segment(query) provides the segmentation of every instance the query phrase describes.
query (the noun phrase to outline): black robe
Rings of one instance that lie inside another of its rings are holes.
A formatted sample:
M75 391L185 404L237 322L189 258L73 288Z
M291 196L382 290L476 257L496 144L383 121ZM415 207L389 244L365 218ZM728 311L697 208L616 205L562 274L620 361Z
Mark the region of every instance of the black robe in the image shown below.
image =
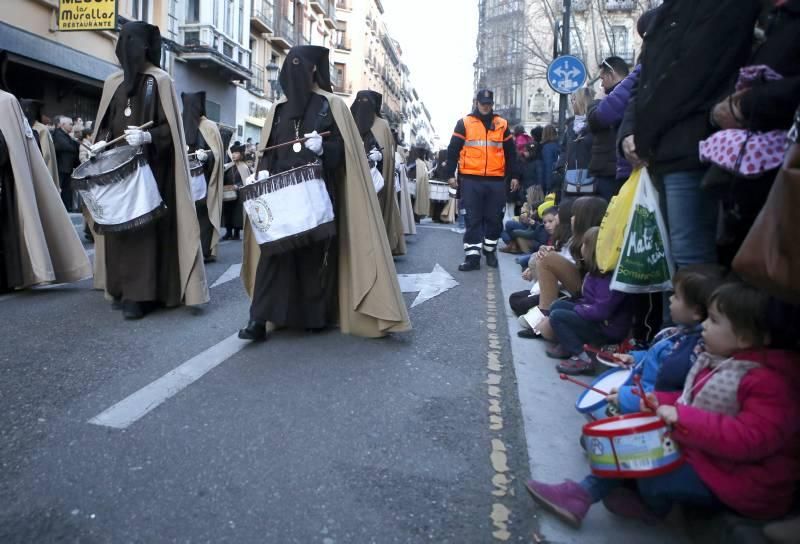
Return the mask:
M244 216L243 203L237 192L237 199L223 202L222 213L222 219L223 225L226 229L226 236L229 235L231 230L241 230L243 227ZM240 186L244 183L235 162L224 172L224 185L235 185Z
M286 327L298 329L320 329L336 323L337 317L338 265L338 243L334 236L298 249L271 256L262 253L258 265L251 309L251 320L262 322L270 321L278 328ZM344 160L344 142L324 97L315 94L310 97L303 121L299 129L300 136L313 130L332 133L323 140L323 175L337 218L336 191L342 180L336 179ZM304 147L296 154L290 145L264 154L259 163L257 171L266 170L274 174L317 161L318 157ZM270 146L295 139L296 134L293 120L280 116L283 104L278 106L269 140L265 145Z
M10 158L4 136L0 132L0 292L8 291L22 285L23 281L22 263L19 240L19 223L16 202L14 177Z
M139 74L136 83L137 91L131 99L132 117L125 117L124 112L128 98L123 84L116 90L104 118L100 121L97 139L108 141L122 134L128 126L140 126L150 120L155 122L148 130L152 137L152 142L144 146L144 153L153 172L159 190L166 207L166 212L157 219L135 230L105 234L106 286L107 292L115 298L135 302L155 301L169 307L179 305L181 301L180 273L178 259L177 228L173 139L167 119L160 102L157 83L153 77ZM127 145L124 140L119 145Z
M200 230L201 246L204 259L211 257L211 246L214 230L214 226L210 221L207 203L207 199L205 198L195 202ZM208 191L208 185L212 175L216 158L202 136L198 132L196 144L189 144L189 153L193 153L199 149L203 149L207 151L207 159L203 166L203 171L206 181L206 186Z

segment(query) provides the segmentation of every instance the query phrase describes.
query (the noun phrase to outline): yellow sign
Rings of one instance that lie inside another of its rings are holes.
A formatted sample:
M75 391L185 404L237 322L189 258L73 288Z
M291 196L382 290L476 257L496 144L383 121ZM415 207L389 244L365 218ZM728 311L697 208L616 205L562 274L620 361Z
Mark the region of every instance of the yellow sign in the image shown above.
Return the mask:
M60 0L58 15L58 28L62 31L103 30L115 30L117 25L117 0Z

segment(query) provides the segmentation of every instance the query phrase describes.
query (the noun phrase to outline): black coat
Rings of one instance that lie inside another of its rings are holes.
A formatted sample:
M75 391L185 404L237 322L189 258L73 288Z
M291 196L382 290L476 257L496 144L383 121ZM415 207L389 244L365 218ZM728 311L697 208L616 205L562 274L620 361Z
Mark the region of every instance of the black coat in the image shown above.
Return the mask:
M74 168L80 164L79 159L79 143L58 127L53 133L53 140L56 153L56 157L58 172L62 174L71 174Z
M791 126L794 112L800 104L800 0L789 0L785 5L772 9L766 29L766 41L757 48L747 64L752 65L766 65L782 75L784 79L756 83L740 100L742 115L748 128L760 131L767 131L775 129L787 129Z
M574 126L574 117L567 122L564 135L561 139L561 149L557 165L557 168L562 168L566 170L588 169L591 160L593 139L588 124L583 127L580 132L575 133Z
M617 131L615 126L603 126L595 121L594 111L601 101L597 101L589 107L589 111L587 117L587 122L592 135L591 159L589 165L589 173L593 176L616 178L617 172Z
M697 144L712 132L708 113L726 92L749 56L754 26L761 7L760 0L666 0L644 39L641 76L634 95L628 105L623 122L618 132L619 141L634 133L638 156L648 161L656 172L663 173L701 168Z

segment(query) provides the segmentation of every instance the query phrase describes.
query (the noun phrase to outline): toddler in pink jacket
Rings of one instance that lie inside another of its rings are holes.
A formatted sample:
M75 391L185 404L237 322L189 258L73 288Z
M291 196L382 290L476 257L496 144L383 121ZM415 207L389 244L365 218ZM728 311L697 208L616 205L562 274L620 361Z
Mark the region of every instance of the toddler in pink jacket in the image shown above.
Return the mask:
M682 393L656 392L647 396L661 419L674 426L672 436L679 445L686 462L674 471L659 476L637 479L637 492L622 485L623 481L589 476L579 483L568 480L560 484L550 485L534 480L528 481L528 488L535 500L572 525L579 526L591 505L602 500L607 508L616 514L653 521L666 515L676 502L712 509L727 507L744 516L759 519L773 519L785 515L790 509L800 468L800 394L800 357L797 353L767 348L771 339L767 323L767 296L743 283L731 283L718 288L711 297L708 317L703 324L703 338L707 350L690 369Z

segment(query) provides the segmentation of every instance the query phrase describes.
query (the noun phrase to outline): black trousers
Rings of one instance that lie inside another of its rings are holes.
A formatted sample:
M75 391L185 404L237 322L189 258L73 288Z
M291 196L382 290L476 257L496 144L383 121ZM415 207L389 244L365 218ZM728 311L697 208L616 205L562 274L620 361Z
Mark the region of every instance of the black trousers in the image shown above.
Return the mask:
M500 179L492 179L465 177L461 179L461 205L466 211L466 231L463 238L464 246L467 257L480 257L481 247L486 253L496 251L497 243L503 228L502 219L506 201L506 190L504 180Z
M59 172L59 176L61 197L63 203L68 212L73 212L73 191L71 185L71 174Z

